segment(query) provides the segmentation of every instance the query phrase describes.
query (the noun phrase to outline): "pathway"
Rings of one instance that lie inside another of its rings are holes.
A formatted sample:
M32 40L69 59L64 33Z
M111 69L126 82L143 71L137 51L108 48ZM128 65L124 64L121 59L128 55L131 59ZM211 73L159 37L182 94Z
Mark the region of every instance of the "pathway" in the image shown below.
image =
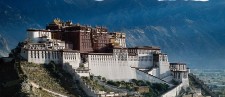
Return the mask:
M42 90L43 90L57 96L64 97L68 97L68 96L60 94L56 92L50 90L42 87L31 81L30 80L31 85L36 88L42 88Z

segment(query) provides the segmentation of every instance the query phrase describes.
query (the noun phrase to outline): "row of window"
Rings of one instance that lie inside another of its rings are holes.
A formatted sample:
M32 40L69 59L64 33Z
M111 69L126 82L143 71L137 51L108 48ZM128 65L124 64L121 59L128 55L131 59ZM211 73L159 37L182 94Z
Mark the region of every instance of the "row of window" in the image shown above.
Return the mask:
M155 50L139 50L138 53L141 54L148 54L159 53L159 51ZM114 53L122 53L123 51L123 53L128 51L126 50L114 50ZM128 50L129 53L137 53L137 50ZM124 46L126 46L125 43Z
M29 45L29 47L45 47L45 45L43 44L37 44L39 45L36 44L34 45Z
M117 60L115 58L111 57L90 57L90 60L100 60L104 61L105 59L105 61L110 60Z
M86 34L88 35L82 35L81 38L84 39L90 39L90 34Z
M43 47L29 47L29 49L34 49L43 50L47 48Z
M123 52L124 53L128 51L125 49L114 49L113 52L115 53L119 53Z
M138 50L138 53L141 54L150 54L160 52L156 50Z
M86 42L82 43L83 47L86 48L91 48L91 44L89 43L84 43Z
M51 33L52 32L43 32L39 31L39 37L41 37L45 36L50 37Z
M94 63L91 65L96 66L116 66L114 65L119 63L115 63L113 62L111 63L104 64L98 63ZM118 64L121 66L126 66L126 64Z
M49 52L50 51L30 51L30 57L33 58L37 58L48 59L52 58L53 59L58 59L60 56L60 52L56 51L51 52L53 51Z
M139 57L134 57L128 58L123 56L119 56L118 59L120 61L128 61L126 60L133 61L152 61L153 60L152 56L147 56L141 57L137 58ZM98 56L94 57L92 57L91 55L90 60L95 61L93 60L99 61L97 60L102 61L110 61L110 60L114 61L117 59L112 56L104 56L96 57Z
M61 53L57 51L30 51L30 57L33 58L37 58L40 59L38 58L47 59L57 59L61 58ZM77 58L76 55L77 54L71 53L64 53L64 59L76 59Z
M72 53L66 52L63 54L65 60L66 59L72 59L70 60L75 59L77 59L77 56L80 56L76 54L78 53Z
M128 59L131 61L152 61L152 59L151 58L147 59L142 59L144 58L139 59L133 58L135 59Z
M82 43L90 43L92 41L89 39L82 39Z
M75 59L76 59L76 55L74 54L64 54L64 59L72 59L70 60Z
M176 68L178 70L186 70L186 65L172 65L171 68Z

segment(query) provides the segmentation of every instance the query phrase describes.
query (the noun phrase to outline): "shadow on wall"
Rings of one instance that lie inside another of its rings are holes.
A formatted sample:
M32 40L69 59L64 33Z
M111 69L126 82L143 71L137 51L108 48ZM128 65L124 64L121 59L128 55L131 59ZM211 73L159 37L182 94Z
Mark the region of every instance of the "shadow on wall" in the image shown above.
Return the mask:
M161 79L163 79L167 77L172 76L172 75L171 71L166 71L166 72L161 74L160 76L162 76Z
M138 64L138 68L142 68L140 69L144 68L149 69L153 66L152 64L154 63L150 63L152 62L148 59L150 57L148 56L138 56L138 60L137 58Z

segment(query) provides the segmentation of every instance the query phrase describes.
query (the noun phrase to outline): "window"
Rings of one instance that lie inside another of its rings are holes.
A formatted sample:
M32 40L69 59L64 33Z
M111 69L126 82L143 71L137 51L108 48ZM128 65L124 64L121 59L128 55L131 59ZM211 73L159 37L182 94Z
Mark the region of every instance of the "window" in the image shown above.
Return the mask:
M36 58L36 51L32 51L34 52L34 58Z
M178 79L180 79L180 75L182 74L178 73Z
M52 52L52 57L54 60L54 52Z
M56 54L56 58L58 58L58 56L59 52L57 50Z
M50 52L48 50L48 59L50 59Z
M146 56L145 59L145 61L148 61L148 56Z
M37 51L37 56L39 59L39 51Z
M47 58L47 51L45 51L45 58Z
M31 58L33 58L33 51L29 51L31 52Z
M44 58L44 51L42 51L42 58Z
M57 53L55 52L54 51L55 55L55 60L56 58Z

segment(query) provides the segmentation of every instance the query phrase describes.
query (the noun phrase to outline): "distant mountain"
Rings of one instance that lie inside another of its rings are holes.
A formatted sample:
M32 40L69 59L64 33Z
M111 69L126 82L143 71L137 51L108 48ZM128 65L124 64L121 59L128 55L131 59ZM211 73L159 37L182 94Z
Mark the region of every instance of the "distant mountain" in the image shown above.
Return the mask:
M8 54L10 51L9 46L8 48L7 40L0 35L0 57L4 57L8 56Z
M171 62L185 62L193 68L225 68L225 44L224 46L225 38L225 0L211 0L208 2L185 2L180 0L175 2L159 2L156 0L106 0L102 1L90 0L23 0L23 2L18 0L6 0L4 1L0 1L0 33L6 40L6 42L0 42L1 46L1 50L5 51L4 47L8 44L11 49L20 41L24 40L26 36L26 28L42 28L53 19L57 17L63 20L71 20L75 23L79 22L81 24L88 24L93 26L98 25L106 26L112 31L122 31L127 33L127 43L129 46L146 45L151 45L160 46L164 52L168 54Z

